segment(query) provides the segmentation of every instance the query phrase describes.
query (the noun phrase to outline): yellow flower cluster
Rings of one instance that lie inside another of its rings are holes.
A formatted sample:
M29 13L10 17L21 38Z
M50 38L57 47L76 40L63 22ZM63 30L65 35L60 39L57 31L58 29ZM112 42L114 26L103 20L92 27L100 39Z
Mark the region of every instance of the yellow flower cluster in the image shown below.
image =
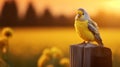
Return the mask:
M8 38L12 36L13 35L13 31L10 27L6 27L4 28L3 28L2 32L2 36Z
M47 48L43 50L43 52L41 56L38 60L38 67L69 67L69 59L64 57L62 51L59 49L55 47L50 48L52 49Z

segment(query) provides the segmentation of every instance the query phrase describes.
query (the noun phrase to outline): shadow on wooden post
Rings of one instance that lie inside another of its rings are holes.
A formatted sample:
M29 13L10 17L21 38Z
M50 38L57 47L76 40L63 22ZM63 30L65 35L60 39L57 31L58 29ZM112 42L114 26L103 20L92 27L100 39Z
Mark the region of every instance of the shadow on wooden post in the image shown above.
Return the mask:
M93 44L83 43L82 44L72 45L70 47L70 55L71 67L112 67L112 53L110 49L105 47L101 47Z

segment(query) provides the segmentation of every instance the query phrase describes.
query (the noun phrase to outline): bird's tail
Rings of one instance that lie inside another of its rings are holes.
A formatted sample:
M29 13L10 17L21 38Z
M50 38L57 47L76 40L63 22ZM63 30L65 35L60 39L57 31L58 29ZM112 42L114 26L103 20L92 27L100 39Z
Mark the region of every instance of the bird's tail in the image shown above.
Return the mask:
M104 45L102 41L96 43L100 44L98 45L101 46L103 47Z
M99 35L95 35L96 39L96 41L98 44L98 45L103 47L104 45L102 41L102 40Z

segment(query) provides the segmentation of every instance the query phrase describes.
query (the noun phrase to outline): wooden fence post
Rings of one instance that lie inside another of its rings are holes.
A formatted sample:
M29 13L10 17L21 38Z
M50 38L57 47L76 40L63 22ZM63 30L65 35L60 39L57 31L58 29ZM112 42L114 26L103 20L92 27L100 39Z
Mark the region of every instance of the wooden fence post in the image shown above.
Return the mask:
M112 67L112 53L110 49L105 47L101 47L93 44L83 43L81 44L75 45L71 45L70 48L70 59L71 65L69 66L74 67Z

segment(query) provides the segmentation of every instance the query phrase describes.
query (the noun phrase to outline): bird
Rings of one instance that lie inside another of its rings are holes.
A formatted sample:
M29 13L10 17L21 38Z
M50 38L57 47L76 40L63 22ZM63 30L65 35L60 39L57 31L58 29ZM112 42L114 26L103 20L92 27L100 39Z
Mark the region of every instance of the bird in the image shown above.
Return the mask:
M98 30L98 26L96 22L92 20L88 14L85 9L81 8L79 8L78 10L77 8L77 13L75 17L75 19L74 26L76 31L79 35L84 41L83 43L88 42L86 43L90 43L94 41L98 43L99 46L103 46L103 44L102 40L100 36L100 34Z

